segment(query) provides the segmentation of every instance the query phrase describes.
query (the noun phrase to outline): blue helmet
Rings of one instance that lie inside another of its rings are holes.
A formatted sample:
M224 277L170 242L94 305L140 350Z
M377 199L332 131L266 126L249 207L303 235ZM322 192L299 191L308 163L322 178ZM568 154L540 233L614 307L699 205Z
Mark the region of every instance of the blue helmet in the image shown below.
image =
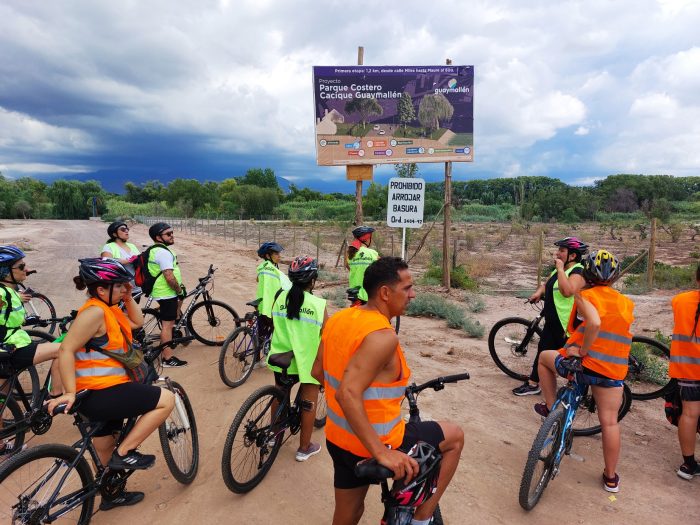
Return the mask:
M278 253L283 251L283 247L279 244L274 242L266 242L261 244L257 251L259 257L263 258L271 252L278 252Z
M12 245L4 245L0 247L0 279L4 279L11 271L12 265L17 261L25 257L25 253L17 247Z

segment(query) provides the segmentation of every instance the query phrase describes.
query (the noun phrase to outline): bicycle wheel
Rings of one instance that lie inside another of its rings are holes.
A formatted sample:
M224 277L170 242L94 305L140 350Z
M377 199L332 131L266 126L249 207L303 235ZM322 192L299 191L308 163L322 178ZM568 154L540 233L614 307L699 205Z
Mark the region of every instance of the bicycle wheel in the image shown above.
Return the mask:
M144 320L142 328L140 330L140 337L144 343L155 342L159 342L162 327L160 319L160 313L158 309L147 308L143 310L143 314Z
M321 387L318 398L317 405L316 414L314 422L314 428L321 428L325 426L327 417L327 403L323 387Z
M211 346L221 346L230 333L241 324L238 315L234 309L225 303L215 300L206 300L195 305L190 312L187 322L187 327L195 338L204 344Z
M528 341L527 334L532 322L523 318L511 317L500 320L494 325L489 334L488 345L491 356L498 367L509 376L520 381L525 381L530 377L542 330L537 326Z
M48 360L34 365L20 372L19 377L23 390L28 396L31 391L31 402L32 406L36 406L40 400L42 383L40 381L40 377L44 378L50 373L52 361ZM46 342L54 342L55 337L43 331L35 330L26 330L32 341L40 344Z
M556 454L563 438L563 432L565 420L565 414L562 407L557 407L544 420L529 452L521 481L519 493L519 504L526 510L531 510L538 502L551 478L556 465Z
M625 382L631 390L632 399L639 400L649 400L662 397L668 389L671 379L668 374L668 370L670 358L670 351L665 345L654 339L641 336L633 336L629 360L629 367Z
M30 448L11 458L0 466L0 522L5 523L31 524L48 523L74 523L85 525L90 522L94 503L94 495L85 496L93 481L93 474L86 460L82 456L73 469L69 472L70 464L78 457L78 451L68 446L56 444L47 444ZM62 484L61 478L68 473ZM51 498L56 490L56 496Z
M176 397L176 405L166 421L160 426L158 430L160 441L167 466L175 479L182 484L189 484L195 479L198 469L199 452L198 435L195 419L191 404L183 387L173 380L171 384L173 393Z
M254 488L262 481L274 462L283 441L285 426L276 432L272 431L278 421L273 421L272 404L274 400L279 404L285 403L285 395L279 388L269 385L258 389L246 400L237 413L230 428L225 442L221 465L223 478L227 487L234 493L246 493Z
M48 298L42 294L34 292L31 299L26 303L24 305L27 317L37 317L41 319L56 319L56 311L54 306ZM44 328L48 333L52 334L55 332L57 325L57 321L53 321Z
M598 418L596 404L590 389L580 403L572 424L573 432L573 436L587 436L594 435L602 431ZM629 410L632 402L632 394L626 383L623 387L623 399L618 414L618 421L622 420Z
M257 332L254 332L249 326L244 326L236 329L231 333L222 346L219 357L219 373L222 380L225 384L231 388L236 388L245 382L252 372L253 366L257 360L258 348Z
M10 426L24 420L24 413L15 399L11 398L6 398L0 393L0 407L4 407L0 412L0 416L3 426L0 430L0 443L4 442L6 444L0 452L0 457L7 457L8 453L3 451L8 447L12 451L8 454L15 454L22 449L24 442L26 431L25 429L16 429L9 431Z

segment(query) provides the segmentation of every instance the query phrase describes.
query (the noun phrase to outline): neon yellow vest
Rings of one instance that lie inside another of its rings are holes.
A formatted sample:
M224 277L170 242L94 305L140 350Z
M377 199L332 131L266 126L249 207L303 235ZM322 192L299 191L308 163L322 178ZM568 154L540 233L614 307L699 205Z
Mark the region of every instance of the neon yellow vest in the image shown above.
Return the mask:
M282 272L269 260L264 260L257 268L257 291L256 298L261 300L258 309L259 313L268 317L272 317L272 306L275 295L279 289L288 290L291 288L291 282L287 276Z
M563 328L567 336L572 335L567 332L567 327L569 322L569 318L574 304L574 296L566 297L559 292L559 284L557 279L554 284L553 291L553 298L558 317ZM565 271L567 278L575 268L584 268L580 263L576 263L566 270ZM556 269L550 274L550 278L557 273Z
M27 346L31 343L31 338L25 331L20 329L25 320L25 310L21 298L14 288L5 284L0 284L0 297L4 303L0 311L0 323L7 328L7 333L3 341L4 343L13 345L19 348ZM6 323L5 321L8 307L10 310Z
M170 251L174 258L173 265L173 274L179 285L182 283L181 274L177 260L177 256L172 248L165 248L160 246L151 250L149 254L148 267L149 273L153 276L157 275L161 270L157 262L155 262L155 251L158 249L166 249ZM164 275L159 275L154 284L153 290L150 296L154 299L174 297L179 293L179 290L173 290L165 279Z
M121 250L119 246L116 242L111 242L106 244L110 251L113 259L122 259L122 254ZM128 249L131 253L131 255L137 255L140 253L138 249L134 244L127 242L126 245Z
M361 287L357 297L363 301L367 301L367 294L363 287L362 288L363 282L364 274L368 266L379 258L378 252L363 245L349 262L349 288Z

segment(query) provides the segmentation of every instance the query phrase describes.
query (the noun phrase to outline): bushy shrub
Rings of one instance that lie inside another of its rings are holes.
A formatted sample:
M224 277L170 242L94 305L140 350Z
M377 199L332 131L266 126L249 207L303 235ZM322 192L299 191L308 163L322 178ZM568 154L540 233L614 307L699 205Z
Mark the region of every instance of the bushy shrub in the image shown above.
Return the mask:
M450 280L451 288L456 288L468 290L476 290L478 287L478 283L469 276L465 267L461 265L451 270L450 275ZM438 284L442 282L443 272L441 266L437 266L430 264L423 277L425 284Z
M659 262L655 262L654 267L654 276L653 287L660 289L690 289L695 287L695 275L696 265L680 266L672 266ZM625 290L629 293L636 293L643 292L646 288L646 274L627 275L624 279Z
M322 292L321 296L335 306L339 308L343 308L349 305L347 299L345 292L342 288L335 288Z
M462 330L472 337L479 338L483 337L485 331L482 325L465 315L464 310L453 304L436 294L428 294L418 295L409 305L407 309L406 314L410 316L418 316L435 317L445 319L450 328L456 328Z
M644 257L639 261L627 272L635 274L646 273L647 269L648 257ZM637 258L644 252L640 252L636 255L633 255L624 257L620 262L620 266L623 271Z

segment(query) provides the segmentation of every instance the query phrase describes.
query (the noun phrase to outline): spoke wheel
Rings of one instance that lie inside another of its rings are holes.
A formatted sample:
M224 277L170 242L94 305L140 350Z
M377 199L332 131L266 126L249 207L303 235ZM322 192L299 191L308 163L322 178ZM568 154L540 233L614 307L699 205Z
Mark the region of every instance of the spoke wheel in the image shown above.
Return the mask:
M489 351L498 368L511 377L525 382L530 376L542 331L538 326L527 341L527 332L532 322L526 319L517 317L503 319L495 324L489 333L488 342Z
M236 388L245 382L252 372L258 352L258 346L257 333L247 326L243 326L236 329L231 333L222 346L219 357L219 373L222 380L225 384L231 388Z
M222 302L214 300L206 300L195 305L190 312L187 322L187 327L195 338L204 344L211 346L222 346L227 336L237 327L241 324L238 315L234 309L228 305Z
M16 429L10 433L7 429L12 425L24 421L24 412L13 398L5 398L3 394L0 394L0 408L4 407L0 415L2 420L3 428L0 428L0 443L4 442L5 446L0 451L0 458L7 457L8 452L4 452L7 447L11 450L11 454L15 454L22 449L24 442L26 431L25 429Z
M160 335L162 327L160 319L160 313L158 309L147 308L143 310L144 322L140 332L139 336L145 344L152 343L158 343L160 339Z
M583 398L580 403L572 424L574 436L588 436L597 434L601 432L601 426L597 414L597 407L590 388L587 393ZM632 401L632 397L631 392L628 386L624 384L622 402L618 414L618 421L622 420L630 409Z
M625 379L625 384L629 386L633 400L649 400L658 398L663 396L669 388L670 378L668 373L670 358L670 351L665 345L655 339L639 336L633 336L629 362L628 374Z
M31 300L24 305L27 316L37 317L41 319L56 319L56 311L54 306L49 299L45 295L35 292L32 296ZM57 321L52 321L49 325L42 329L46 330L49 334L54 334L57 326Z
M190 402L182 386L175 382L171 382L173 393L176 397L176 406L163 424L158 429L159 437L167 466L175 479L182 484L189 484L195 479L198 469L199 451L198 436L194 413Z
M273 429L278 422L272 420L274 415L272 406L273 400L278 404L284 403L284 394L279 388L269 385L257 390L245 401L236 415L226 438L222 460L222 473L226 486L234 493L246 493L254 488L262 481L274 462L282 443L284 435L284 427L275 433Z

